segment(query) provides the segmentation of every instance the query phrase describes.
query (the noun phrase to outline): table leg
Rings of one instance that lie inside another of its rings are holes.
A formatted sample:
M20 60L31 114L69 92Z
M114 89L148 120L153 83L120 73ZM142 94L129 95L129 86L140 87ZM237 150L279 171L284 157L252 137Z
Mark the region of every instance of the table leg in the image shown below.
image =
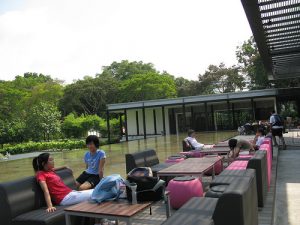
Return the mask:
M117 218L115 221L115 225L119 225L119 220Z
M212 170L212 179L214 179L215 175L215 165L213 165Z
M166 206L166 214L167 218L169 218L171 214L170 207L170 200L169 196L166 196L166 204L165 202Z
M130 217L127 222L127 225L132 225L132 222Z
M67 213L65 213L65 215L66 225L71 225L71 219L69 214Z

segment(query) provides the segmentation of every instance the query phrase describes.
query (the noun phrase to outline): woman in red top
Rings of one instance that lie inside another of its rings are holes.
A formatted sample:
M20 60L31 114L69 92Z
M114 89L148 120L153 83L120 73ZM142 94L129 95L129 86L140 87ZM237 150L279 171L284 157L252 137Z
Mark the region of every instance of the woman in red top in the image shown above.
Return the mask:
M63 168L54 168L54 160L49 153L43 153L34 158L32 163L34 169L36 173L36 178L40 185L43 191L47 206L47 212L54 212L56 209L52 203L59 205L70 205L89 200L94 189L82 191L76 191L71 189L64 184L62 180L54 171Z

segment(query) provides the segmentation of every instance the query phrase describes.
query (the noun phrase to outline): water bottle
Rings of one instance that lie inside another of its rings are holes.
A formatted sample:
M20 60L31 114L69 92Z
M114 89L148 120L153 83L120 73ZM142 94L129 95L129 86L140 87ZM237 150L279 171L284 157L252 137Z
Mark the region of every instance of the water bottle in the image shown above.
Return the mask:
M132 193L132 204L137 204L137 192L136 194L137 184L135 183L131 183L130 186Z

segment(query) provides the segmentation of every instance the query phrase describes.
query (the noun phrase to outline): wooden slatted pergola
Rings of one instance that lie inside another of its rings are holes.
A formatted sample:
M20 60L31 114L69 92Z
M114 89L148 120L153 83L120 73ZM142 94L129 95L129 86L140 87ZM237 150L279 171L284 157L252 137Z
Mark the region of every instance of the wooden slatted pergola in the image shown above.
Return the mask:
M280 79L291 78L300 76L300 0L241 0L247 17L251 28L266 70L271 79Z

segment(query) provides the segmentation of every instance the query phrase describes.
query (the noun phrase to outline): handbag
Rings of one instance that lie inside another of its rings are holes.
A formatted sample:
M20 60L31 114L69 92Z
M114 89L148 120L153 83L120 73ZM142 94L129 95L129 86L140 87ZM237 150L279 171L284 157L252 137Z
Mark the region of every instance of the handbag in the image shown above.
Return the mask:
M142 175L141 170L147 170L151 169L146 167L142 167L140 168L136 168L129 172L127 176L127 180L125 182L126 187L127 199L132 202L132 195L131 184L134 183L136 184L136 197L138 202L153 201L158 201L164 198L165 185L165 181L161 180L157 177L147 176L147 172L145 172L146 176ZM139 176L135 176L137 170L138 172L139 170Z

